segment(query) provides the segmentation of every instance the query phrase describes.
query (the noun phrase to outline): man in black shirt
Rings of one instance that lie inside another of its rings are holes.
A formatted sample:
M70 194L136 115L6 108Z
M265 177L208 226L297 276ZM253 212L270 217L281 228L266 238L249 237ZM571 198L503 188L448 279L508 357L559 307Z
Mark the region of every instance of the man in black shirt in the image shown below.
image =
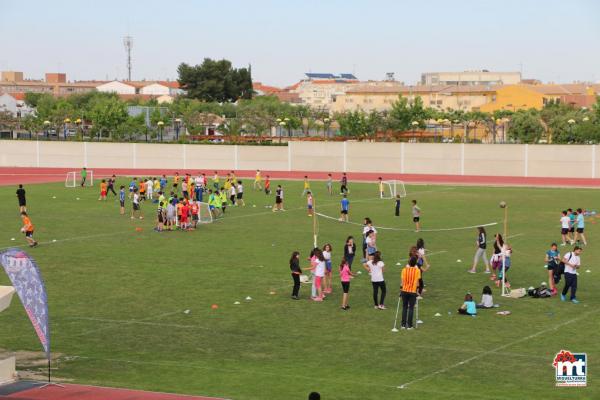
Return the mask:
M19 202L20 212L26 212L26 194L25 189L24 189L22 184L19 184L19 186L16 192L17 197Z

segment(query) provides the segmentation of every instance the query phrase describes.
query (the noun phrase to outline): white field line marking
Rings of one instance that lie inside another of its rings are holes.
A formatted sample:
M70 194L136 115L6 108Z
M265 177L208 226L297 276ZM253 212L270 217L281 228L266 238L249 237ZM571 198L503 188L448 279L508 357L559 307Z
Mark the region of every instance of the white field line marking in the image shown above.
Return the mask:
M499 224L496 222L490 222L492 223L483 224L461 227L443 228L431 229L423 229L419 232L435 232L450 231L461 230L474 229L480 227L484 227L493 226ZM409 231L414 232L414 229L408 228L397 228L391 227L373 226L376 228L381 230L402 231ZM315 214L326 219L332 220L340 222L338 218L332 217L318 212ZM362 226L362 224L354 222L344 222L344 223L353 225Z
M488 355L499 352L499 351L509 347L529 340L572 323L596 313L600 311L599 309L595 311L589 312L578 317L543 330L525 337L516 340L490 350L479 353L479 354L454 364L448 367L440 369L431 373L425 375L421 377L397 386L398 389L406 389L409 385L426 380L434 376L439 375L451 370Z
M462 348L450 348L434 346L415 346L416 348L420 348L430 350L437 350L449 352L466 353L484 353L488 351L484 350L473 350ZM546 360L549 358L545 357L539 356L521 353L508 352L503 351L503 352L498 354L511 356L529 358L533 358L541 360Z
M175 311L145 318L138 320L115 320L89 317L65 317L65 319L80 320L88 320L93 321L110 323L131 324L153 325L160 324L158 323L145 322L154 319L159 319L168 316L180 313L183 311ZM105 326L100 328L77 333L72 335L64 335L70 337L76 337L83 336L112 328L112 326Z
M130 233L132 230L126 230L128 231L114 232L97 234L93 235L83 236L78 236L70 238L58 239L54 241L40 242L39 244L41 245L61 243L61 242L77 240L82 240L100 237L117 235L120 234ZM0 248L0 250L4 250L15 247L22 247L16 244L8 247Z
M286 377L287 375L274 372L270 372L258 369L250 369L218 368L187 363L183 363L179 361L151 361L129 360L107 358L101 358L82 356L74 356L80 360L102 361L106 362L145 365L153 365L161 367L192 369L196 369L229 373L235 373L237 376L249 373L275 377ZM395 389L395 386L382 384L378 383L358 381L354 379L350 380L346 379L342 380L329 377L317 376L308 376L295 374L294 376L300 379L313 381L334 382L341 384L380 387ZM492 397L480 394L470 394L466 392L459 394L463 397L469 397L479 399L501 400L508 399L495 396ZM426 393L448 394L448 392L444 392L425 389L413 389L416 391Z

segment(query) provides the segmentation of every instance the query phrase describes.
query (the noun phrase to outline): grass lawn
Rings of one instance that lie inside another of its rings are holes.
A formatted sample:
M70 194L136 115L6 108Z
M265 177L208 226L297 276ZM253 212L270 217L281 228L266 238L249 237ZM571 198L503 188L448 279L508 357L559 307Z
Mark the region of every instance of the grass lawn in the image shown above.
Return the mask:
M341 287L336 273L333 293L322 304L309 301L310 286L302 285L300 302L290 300L291 284L288 263L291 252L298 249L305 261L312 244L312 220L306 216L301 182L284 182L287 212L275 213L264 207L275 200L251 189L251 181L246 181L246 208L228 208L225 218L192 232L153 232L155 204L142 206L147 218L141 221L118 215L118 202L111 196L107 202L97 202L98 188L66 189L61 183L26 186L29 209L41 246L28 251L40 265L49 295L53 350L62 354L55 376L83 383L240 399L304 399L315 389L326 399L522 399L536 397L547 399L599 399L600 390L594 378L600 369L599 308L600 296L598 226L587 219L586 232L590 244L583 253L578 296L582 304L561 303L560 299L505 299L494 286L494 300L513 315L497 316L495 310L483 310L475 319L455 314L467 290L473 292L478 302L483 285L491 284L486 274L467 274L475 249L476 229L413 233L409 201L416 198L423 210L423 229L460 227L503 221L499 201L504 199L510 206L509 240L513 248L513 267L508 275L514 287L537 286L548 278L542 261L551 241L560 241L558 222L562 208L600 208L600 196L596 190L427 186L408 186L400 217L393 217L394 201L376 199L376 184L350 184L351 220L358 223L367 215L378 225L408 229L404 231L380 231L377 242L386 264L387 311L373 310L370 280L365 272L352 281L349 311L340 311ZM416 330L391 333L399 284L399 265L419 236L425 239L432 267L424 276L428 291L420 305L420 318L425 322ZM11 307L0 315L0 347L12 351L42 349L16 296ZM554 388L553 356L561 349L588 353L588 388ZM24 246L14 187L0 187L0 247ZM334 268L342 254L342 246L348 234L360 238L362 228L319 217L319 244L333 243ZM313 183L318 212L338 217L339 196L327 196L324 182ZM502 224L488 228L489 237L502 230ZM5 275L0 273L0 285L9 283ZM352 270L363 269L357 259Z

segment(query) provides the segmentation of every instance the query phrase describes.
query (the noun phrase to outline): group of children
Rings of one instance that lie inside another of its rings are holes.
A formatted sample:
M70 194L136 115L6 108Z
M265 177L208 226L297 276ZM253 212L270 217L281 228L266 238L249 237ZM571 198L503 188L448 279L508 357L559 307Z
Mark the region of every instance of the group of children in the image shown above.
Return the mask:
M561 246L564 246L568 243L572 245L574 244L587 246L587 241L584 233L585 225L584 211L579 207L575 212L570 208L562 211L560 219L562 241Z
M292 299L298 301L301 278L303 271L309 271L312 276L311 299L316 302L321 302L332 293L333 269L333 247L329 243L320 248L313 248L308 259L309 265L303 269L300 265L300 254L297 250L292 253L290 260L290 268L293 281ZM401 290L400 295L403 301L402 327L411 330L414 326L414 309L416 301L423 298L424 288L423 273L429 269L430 265L426 256L424 239L419 238L415 246L410 247L408 254L408 262L402 271ZM363 222L361 263L370 276L372 288L373 305L375 309L386 310L385 301L387 291L386 282L384 278L385 266L381 253L377 247L377 231L370 218L366 217ZM351 279L362 272L353 272L352 268L357 252L357 247L353 236L348 236L343 247L343 254L338 265L338 273L342 289L341 309L346 310L350 309L348 302Z

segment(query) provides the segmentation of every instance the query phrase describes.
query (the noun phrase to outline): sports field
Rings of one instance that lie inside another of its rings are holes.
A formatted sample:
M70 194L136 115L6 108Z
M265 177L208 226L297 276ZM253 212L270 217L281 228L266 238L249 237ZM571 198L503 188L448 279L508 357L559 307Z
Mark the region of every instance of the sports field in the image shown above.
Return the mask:
M250 180L246 180L246 207L228 208L225 217L194 232L153 232L155 204L142 205L146 218L141 221L119 215L118 201L110 196L108 202L98 202L98 187L67 189L62 183L26 185L29 211L40 247L29 250L23 238L14 187L0 187L0 248L22 245L39 263L49 294L53 352L61 354L55 376L83 383L240 399L305 399L310 391L317 390L326 399L598 399L600 392L594 378L600 367L600 308L598 225L586 218L587 246L582 255L578 294L581 304L562 303L559 299L503 299L494 285L494 300L502 306L496 310L481 310L475 319L455 314L468 290L479 302L482 286L492 284L480 264L477 274L467 274L475 249L476 229L437 230L499 222L487 228L489 236L502 231L503 212L497 205L502 199L509 204L509 242L513 249L513 266L509 275L513 288L535 286L548 280L543 257L551 242L560 240L559 212L567 207L590 209L600 206L600 196L597 190L428 186L407 186L408 196L402 202L401 217L394 217L394 201L377 199L377 184L350 183L350 220L359 224L368 215L375 225L406 230L379 230L377 243L386 264L387 310L373 310L369 277L365 272L351 282L349 311L340 310L341 287L336 273L333 293L320 303L310 301L310 285L301 286L301 301L292 301L288 261L293 250L300 251L304 266L313 241L313 220L307 217L301 181L272 181L272 188L281 182L285 191L285 212L275 213L265 206L274 204L274 196L252 191ZM424 276L427 291L419 305L421 323L416 330L391 333L399 286L400 265L418 237L424 238L432 267ZM0 347L9 350L39 351L41 347L22 306L16 300L0 317ZM552 360L561 348L588 354L588 388L555 388ZM348 234L360 239L362 227L320 217L318 244L332 243L335 270ZM318 212L338 218L340 195L328 196L324 182L312 182ZM417 199L423 212L422 229L435 231L413 232L409 200ZM495 315L497 310L511 310L510 316ZM352 270L362 270L358 258ZM0 275L0 284L8 284L7 277Z

